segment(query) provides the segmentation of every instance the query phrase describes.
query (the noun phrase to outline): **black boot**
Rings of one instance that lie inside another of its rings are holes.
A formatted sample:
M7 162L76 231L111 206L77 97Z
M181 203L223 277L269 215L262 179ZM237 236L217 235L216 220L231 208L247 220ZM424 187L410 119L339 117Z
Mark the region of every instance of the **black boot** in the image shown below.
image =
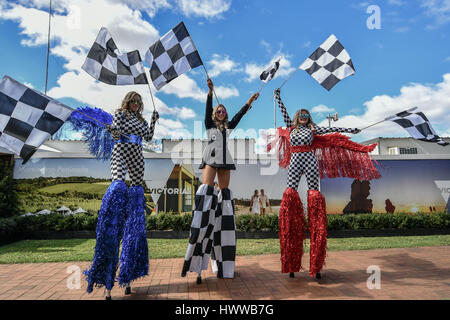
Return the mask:
M123 294L127 295L131 294L131 290L130 286L127 286L125 290L125 293Z
M196 283L199 284L203 283L202 282L202 279L200 275L197 277Z
M294 278L295 277L294 272L290 272L289 276L290 278Z
M321 272L318 272L315 277L315 279L321 279L322 277L320 273Z

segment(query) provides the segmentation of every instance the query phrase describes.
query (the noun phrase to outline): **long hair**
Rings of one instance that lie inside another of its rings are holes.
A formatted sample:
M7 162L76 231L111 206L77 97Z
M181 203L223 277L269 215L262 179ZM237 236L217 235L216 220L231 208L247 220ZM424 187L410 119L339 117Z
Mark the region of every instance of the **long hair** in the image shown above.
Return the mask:
M131 91L127 93L122 101L121 107L116 110L117 111L125 111L128 120L131 116L131 111L129 106L129 102L135 98L133 97L139 96L139 99L140 97L142 102L142 98L141 95L134 91ZM141 104L137 112L136 113L136 117L137 117L139 121L144 122L144 120L142 116L143 108L143 104Z
M225 118L222 120L224 121L219 121L216 116L216 114L220 106L226 110L225 106L221 105L223 104L217 104L213 109L212 116L212 120L215 124L217 129L218 129L221 131L228 128L228 113L226 113Z
M307 113L309 115L308 120L307 124L305 125L311 129L312 129L313 126L315 126L315 124L312 119L311 115L307 109L299 109L295 114L293 120L294 130L297 130L300 124L299 125L300 114L303 112Z

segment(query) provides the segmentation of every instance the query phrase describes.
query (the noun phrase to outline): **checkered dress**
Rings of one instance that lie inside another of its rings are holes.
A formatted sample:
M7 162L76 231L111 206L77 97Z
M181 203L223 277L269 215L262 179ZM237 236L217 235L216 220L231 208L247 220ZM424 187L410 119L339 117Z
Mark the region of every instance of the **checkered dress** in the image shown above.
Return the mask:
M319 178L320 178L316 156L311 152L295 152L297 153L292 153L288 173L288 179L287 183L289 188L297 189L302 175L305 174L307 179L308 189L311 190L319 190ZM304 126L300 126L290 132L290 143L292 146L305 145L311 145L312 143L314 134L322 134L335 132L358 133L358 128L321 127L313 125L312 131L309 127ZM289 128L293 126L293 122L290 118L278 92L276 92L275 96L282 113L286 126Z
M126 172L128 171L131 181L131 185L138 186L142 184L144 172L144 160L142 146L134 143L116 143L114 146L111 157L110 168L113 182L115 180L121 180L125 181ZM157 117L155 113L153 113L150 127L145 119L142 123L137 117L134 112L118 111L115 115L112 124L109 129L112 132L114 140L118 140L120 136L119 132L125 134L133 134L141 137L147 141L151 141L154 133L154 130Z

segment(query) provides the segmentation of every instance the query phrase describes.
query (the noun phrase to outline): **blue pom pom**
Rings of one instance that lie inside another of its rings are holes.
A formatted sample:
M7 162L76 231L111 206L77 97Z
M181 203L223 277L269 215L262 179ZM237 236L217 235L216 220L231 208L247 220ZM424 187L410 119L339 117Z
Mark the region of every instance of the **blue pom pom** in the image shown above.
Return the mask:
M72 126L74 130L82 132L84 142L89 144L89 150L97 159L101 159L104 161L109 160L114 146L114 140L111 135L107 130L105 126L90 118L91 117L105 124L112 124L113 116L99 108L86 107L76 108L81 112L74 111L67 120ZM89 115L88 117L83 114Z

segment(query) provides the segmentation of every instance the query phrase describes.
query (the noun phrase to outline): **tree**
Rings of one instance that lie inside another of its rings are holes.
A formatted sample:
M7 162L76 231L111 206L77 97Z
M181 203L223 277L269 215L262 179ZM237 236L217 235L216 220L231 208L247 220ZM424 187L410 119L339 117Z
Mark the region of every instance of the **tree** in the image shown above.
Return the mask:
M3 166L0 169L0 177L2 177L0 181L0 218L10 217L18 213L18 206L19 206L17 193L14 186L14 181L12 177L13 176L11 167Z

